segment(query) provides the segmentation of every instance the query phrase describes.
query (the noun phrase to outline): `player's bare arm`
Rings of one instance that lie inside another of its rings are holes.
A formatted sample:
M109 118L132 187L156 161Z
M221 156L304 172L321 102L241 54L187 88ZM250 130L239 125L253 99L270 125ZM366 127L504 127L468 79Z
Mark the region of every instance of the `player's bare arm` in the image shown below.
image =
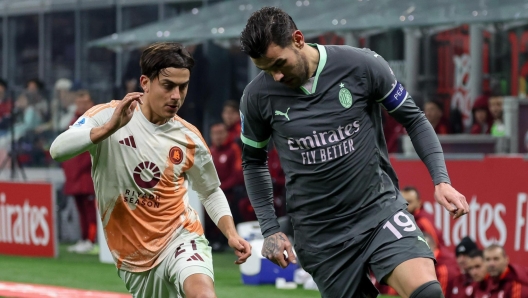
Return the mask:
M224 216L220 218L218 223L218 227L228 240L228 245L235 250L235 254L238 258L235 262L235 264L239 265L245 262L251 255L251 247L248 241L239 236L236 230L233 220L232 216Z
M90 132L90 137L91 141L95 144L99 143L110 136L122 127L124 126L131 120L138 103L142 104L141 96L143 96L143 93L137 92L133 92L126 95L116 108L110 120L102 126L93 128Z
M457 190L447 183L440 183L435 186L435 191L434 196L436 201L447 209L455 220L460 217L469 212L469 206L464 195L460 194Z
M279 232L266 237L262 249L262 255L276 264L283 268L287 267L291 263L296 263L296 258L293 252L291 243L290 242L285 234L281 232ZM287 256L283 253L286 251L287 252Z

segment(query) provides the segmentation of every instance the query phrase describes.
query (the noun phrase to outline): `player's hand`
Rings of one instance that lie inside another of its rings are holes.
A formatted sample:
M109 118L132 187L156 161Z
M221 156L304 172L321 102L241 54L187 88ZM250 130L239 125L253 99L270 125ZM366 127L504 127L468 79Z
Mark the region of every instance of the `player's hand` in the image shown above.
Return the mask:
M469 212L469 206L467 202L465 197L453 188L450 184L446 183L441 183L435 186L435 191L434 196L436 201L445 208L447 209L454 219L458 218Z
M262 256L268 259L282 268L285 268L291 263L297 264L296 257L293 252L291 243L290 242L285 234L281 232L279 232L269 236L265 238L262 250ZM287 256L285 255L285 251L287 252Z
M107 124L108 129L112 131L116 131L127 124L132 118L134 111L136 108L138 103L143 104L141 97L144 93L137 92L133 92L127 94L120 102L116 108L110 120Z
M235 262L235 264L239 265L245 262L251 255L251 246L248 241L237 235L236 236L230 237L228 240L228 245L235 250L235 254L238 258Z

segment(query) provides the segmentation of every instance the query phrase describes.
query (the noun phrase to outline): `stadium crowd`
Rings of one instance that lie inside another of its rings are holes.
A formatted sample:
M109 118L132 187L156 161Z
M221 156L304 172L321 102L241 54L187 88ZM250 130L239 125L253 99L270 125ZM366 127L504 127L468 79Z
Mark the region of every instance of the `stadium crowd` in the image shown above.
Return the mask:
M447 248L442 239L441 231L436 228L433 223L433 217L422 208L419 192L413 186L405 186L401 191L408 203L408 211L412 213L418 226L422 231L429 246L434 253L436 260L435 268L436 274L446 298L521 298L528 297L528 268L511 263L504 248L496 243L482 249L469 237L464 237L453 251ZM388 286L379 283L372 276L372 281L376 284L382 294L397 295L396 291Z
M49 147L53 139L72 124L94 104L89 92L81 88L68 79L59 79L48 97L42 82L36 79L27 82L24 89L11 100L7 83L0 78L0 151L17 150L18 160L24 166L50 166L53 162L49 154ZM423 231L426 240L437 260L435 265L437 277L447 297L457 298L466 297L483 298L528 297L528 270L510 262L504 248L498 245L481 248L469 237L463 238L453 252L445 246L440 231L434 226L432 215L422 209L420 195L414 187L402 187L402 193L408 202L408 211L414 215L418 227ZM241 152L239 103L235 99L224 102L220 117L222 121L210 125L208 133L210 150L221 181L221 187L229 201L235 223L257 220L245 190L241 164ZM473 121L471 126L464 130L460 111L445 108L440 100L426 101L421 108L438 135L458 133L504 135L502 97L494 93L480 96L476 99L472 109ZM90 174L91 164L89 154L85 153L62 164L66 179L63 194L74 197L80 215L81 239L69 249L79 253L93 252L96 247L96 232L94 192ZM271 143L268 155L268 163L273 183L275 208L279 217L286 215L285 198L285 179L276 150ZM385 113L384 131L390 153L400 152L399 138L406 133L402 125ZM214 251L223 251L227 246L226 239L207 215L204 229ZM376 281L372 278L383 294L397 294L393 289ZM131 83L124 87L127 91L137 89L137 85Z

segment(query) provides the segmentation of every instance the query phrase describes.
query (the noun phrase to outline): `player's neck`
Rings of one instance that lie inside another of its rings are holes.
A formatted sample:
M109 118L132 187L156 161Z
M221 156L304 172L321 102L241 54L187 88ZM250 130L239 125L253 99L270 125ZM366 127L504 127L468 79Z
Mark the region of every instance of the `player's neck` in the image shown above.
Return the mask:
M320 56L320 54L317 48L310 46L306 43L302 50L305 52L306 57L308 61L309 69L309 74L312 75L315 73L318 67Z
M148 121L156 125L162 125L168 122L170 119L163 118L158 115L155 113L153 111L148 104L149 103L145 100L143 101L147 104L141 105L140 106L140 110L141 112Z

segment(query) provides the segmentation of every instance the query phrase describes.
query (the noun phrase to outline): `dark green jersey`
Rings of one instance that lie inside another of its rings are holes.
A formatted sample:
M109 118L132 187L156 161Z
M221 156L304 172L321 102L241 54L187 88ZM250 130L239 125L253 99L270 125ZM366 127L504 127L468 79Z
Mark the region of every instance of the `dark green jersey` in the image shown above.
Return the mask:
M287 208L294 224L296 243L303 243L307 248L318 249L344 242L359 234L376 227L381 221L404 207L406 203L399 194L396 175L390 165L382 128L381 105L391 113L399 109L406 100L412 101L402 85L398 83L386 61L373 51L345 46L317 46L320 54L320 60L310 91L305 88L293 89L274 81L272 77L262 72L245 89L241 102L242 140L245 146L265 149L271 138L277 149L286 176ZM415 112L421 113L416 107Z

